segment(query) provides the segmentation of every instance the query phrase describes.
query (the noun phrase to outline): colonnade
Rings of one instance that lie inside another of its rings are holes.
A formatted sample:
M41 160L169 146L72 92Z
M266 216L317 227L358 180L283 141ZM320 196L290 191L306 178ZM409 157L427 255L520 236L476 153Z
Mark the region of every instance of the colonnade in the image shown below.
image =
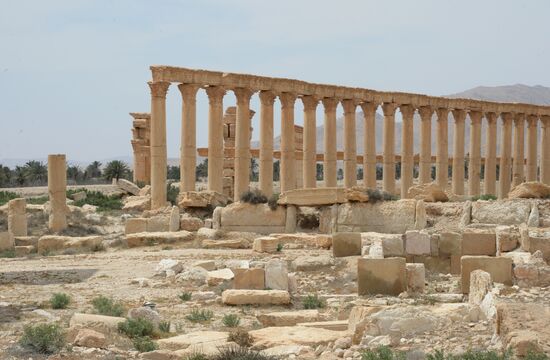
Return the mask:
M449 163L448 138L448 117L452 113L453 123L452 178L451 187L452 193L473 195L490 194L506 197L512 185L525 181L535 181L540 167L540 181L550 185L550 107L525 104L500 103L465 99L456 99L308 83L304 81L163 66L151 66L153 80L149 82L152 97L150 136L152 209L164 206L166 199L166 95L171 83L177 83L183 99L180 167L183 192L195 190L196 144L196 94L199 89L204 88L209 99L208 120L208 190L223 192L223 98L231 90L237 98L235 158L235 198L249 188L250 158L250 99L256 92L260 96L260 122L259 187L266 194L273 193L273 142L274 102L277 97L281 104L280 192L296 189L297 182L295 161L297 157L294 135L294 109L298 100L303 104L304 113L303 148L303 186L309 188L316 187L316 108L322 105L324 110L324 150L323 155L324 187L337 187L336 109L340 103L344 110L344 186L349 187L357 184L357 154L355 114L359 106L365 116L363 167L363 186L376 187L376 156L375 113L380 106L383 114L383 190L391 192L400 192L402 198L406 198L408 189L413 183L414 153L414 116L417 111L420 118L419 184L431 182L432 151L431 146L432 117L436 116L436 183L443 188L447 188ZM485 147L484 190L480 187L482 122L487 124ZM398 109L403 117L402 139L395 139L395 116ZM497 120L500 116L501 127L499 162L500 173L497 192ZM467 117L470 122L470 140L468 158L465 154L464 132ZM396 189L396 155L401 158L401 174L400 189ZM464 167L465 160L469 160L468 189L464 187L465 180ZM395 153L395 141L402 141L401 154ZM525 124L527 128L527 149L524 149ZM540 141L538 131L539 123L541 128Z

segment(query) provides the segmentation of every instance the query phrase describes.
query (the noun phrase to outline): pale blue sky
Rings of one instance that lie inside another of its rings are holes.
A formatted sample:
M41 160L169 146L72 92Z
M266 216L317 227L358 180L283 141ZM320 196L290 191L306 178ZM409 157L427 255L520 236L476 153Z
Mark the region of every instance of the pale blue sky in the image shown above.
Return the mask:
M46 1L0 0L0 158L45 158L48 153L66 153L69 160L84 161L131 155L130 111L149 111L150 97L146 82L150 77L149 64L160 64L292 78L321 83L330 83L383 90L406 91L440 95L462 91L480 85L490 86L523 83L529 85L550 85L550 27L548 23L550 0L436 0L366 1L288 0L269 1L251 0L153 1L125 0L50 0ZM168 156L177 158L179 151L181 98L176 87L172 85L167 102ZM198 98L198 145L206 146L207 97L202 92ZM296 103L296 122L301 123L301 102ZM234 104L234 96L229 92L225 105ZM254 100L251 108L258 110L258 102Z

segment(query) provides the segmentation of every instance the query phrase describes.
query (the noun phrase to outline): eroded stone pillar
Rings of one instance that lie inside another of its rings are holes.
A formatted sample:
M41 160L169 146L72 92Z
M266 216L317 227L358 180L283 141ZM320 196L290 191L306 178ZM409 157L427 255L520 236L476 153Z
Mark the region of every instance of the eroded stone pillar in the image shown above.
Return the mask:
M468 176L469 196L476 196L480 195L480 181L481 159L481 135L482 129L481 125L482 113L478 111L470 111L469 116L471 121L470 134L469 159Z
M336 117L336 108L338 104L338 100L334 98L324 98L322 101L324 108L324 154L323 175L325 187L337 187L337 140Z
M383 140L383 190L393 194L395 191L395 111L398 105L394 103L384 103L382 107L384 115Z
M466 111L461 109L452 110L454 120L453 143L452 181L452 193L459 195L464 195L464 183L465 179L464 174L464 151L465 139L464 141L465 133L465 123Z
M484 193L488 195L497 195L496 186L496 164L497 142L497 114L493 112L487 112L485 116L487 120L487 127L485 147L484 183Z
M448 181L448 119L449 109L445 108L436 108L437 117L436 128L437 128L436 147L436 182L441 189L445 191Z
M511 162L512 128L513 117L511 113L506 112L501 114L502 124L502 135L500 149L499 183L499 193L498 195L499 199L506 198L510 189L511 177Z
M319 99L313 96L304 96L301 98L304 108L304 121L303 144L303 188L316 188L316 110L319 100Z
M295 150L294 127L294 107L296 98L296 94L292 93L283 93L279 95L282 107L281 116L281 151L280 174L280 181L281 193L296 188L296 177Z
M260 113L260 136L259 183L260 189L266 196L271 196L273 192L273 129L274 109L273 109L275 94L270 91L261 91L259 94L261 104Z
M433 108L430 106L420 106L419 111L421 121L420 144L419 174L419 183L422 184L431 183L431 127L433 112Z
M235 158L235 184L234 201L238 201L242 193L249 189L251 156L250 151L250 139L251 133L250 129L251 125L250 108L250 99L253 93L252 90L244 88L238 88L233 90L237 99L236 135Z
M27 236L27 225L26 206L26 202L25 198L16 198L18 199L13 199L8 202L8 232L12 233L15 236Z
M148 82L152 95L151 105L151 129L150 133L151 155L151 209L155 209L166 206L166 194L167 164L166 129L166 96L170 83L168 82Z
M64 154L55 154L51 155L48 155L48 190L50 206L49 223L49 229L55 232L59 232L67 227L67 222L66 217L68 210L66 203L66 186L67 182L66 177L66 158Z
M224 88L217 86L210 86L205 89L209 99L208 130L208 146L209 150L208 155L208 190L223 193L223 163L224 159L223 142L223 98L226 92Z
M344 166L344 186L347 188L357 185L357 161L356 138L356 108L357 104L355 100L349 99L342 100L342 104L344 111Z
M537 130L538 122L538 115L527 115L527 148L526 181L537 181L537 150L538 128Z
M542 126L541 131L541 164L540 166L541 182L545 184L550 185L550 116L541 116L541 120Z
M513 134L513 154L512 177L512 187L518 185L524 181L524 142L525 114L519 113L514 114L513 127L514 127Z
M195 84L180 84L178 87L182 96L182 117L181 136L180 159L180 191L195 191L196 171L196 94L199 86Z
M131 142L133 150L133 180L135 183L142 182L146 184L150 183L150 113L130 113L133 119L133 123L132 132L133 136Z
M363 183L366 188L376 188L376 162L377 164L376 155L376 137L375 122L376 110L378 106L377 104L370 102L360 104L363 112L364 120L364 151L363 166L364 174Z
M412 105L401 105L400 110L402 114L402 122L401 167L401 198L403 199L407 198L407 190L413 185L414 149L414 120L413 120L415 109Z

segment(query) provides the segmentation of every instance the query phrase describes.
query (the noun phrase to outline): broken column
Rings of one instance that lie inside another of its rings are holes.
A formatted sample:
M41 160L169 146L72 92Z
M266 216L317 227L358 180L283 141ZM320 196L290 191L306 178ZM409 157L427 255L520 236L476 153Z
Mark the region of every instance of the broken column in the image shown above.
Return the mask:
M12 233L15 236L27 236L27 228L26 205L26 200L23 198L16 198L18 199L13 199L8 202L8 231Z
M49 227L52 231L57 232L66 228L67 224L66 215L68 211L66 203L66 158L64 154L56 154L52 155L48 155L48 189L50 206Z

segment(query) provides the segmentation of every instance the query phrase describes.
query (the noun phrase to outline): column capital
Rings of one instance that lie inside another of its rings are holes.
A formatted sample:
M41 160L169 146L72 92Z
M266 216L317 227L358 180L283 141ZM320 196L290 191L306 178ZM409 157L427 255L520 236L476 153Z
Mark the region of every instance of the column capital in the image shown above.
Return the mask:
M418 109L421 119L425 121L431 121L433 114L434 111L432 107L430 106L420 106Z
M414 115L415 109L415 108L413 105L409 104L402 104L404 105L400 105L399 108L403 118L403 120L412 120Z
M325 109L325 112L334 112L339 102L340 101L336 98L324 98L320 101L322 102Z
M316 108L319 102L319 98L315 96L309 95L305 96L302 96L301 98L304 108L305 111L314 110L316 110Z
M497 113L493 112L486 112L485 115L486 118L488 123L491 124L496 123L496 122L498 115Z
M481 122L482 116L483 115L481 111L474 110L470 110L469 109L468 114L472 123L477 123Z
M206 88L206 92L208 96L210 105L211 104L216 104L221 103L226 92L224 88L219 86L209 86Z
M248 104L252 95L255 92L251 89L247 88L239 88L241 87L232 89L234 94L235 94L237 101L237 103L246 104Z
M151 94L154 97L158 97L165 98L169 87L170 86L170 82L158 81L157 82L149 81L148 84L150 88Z
M531 114L526 116L527 124L529 127L533 126L537 126L538 118L539 118L538 115Z
M344 110L344 114L355 113L358 103L356 100L352 99L343 99L341 102Z
M373 102L363 102L359 104L363 112L364 117L374 115L375 112L378 106L378 104Z
M290 107L294 107L297 96L295 93L288 92L284 92L279 95L279 96L282 106L282 108Z
M525 114L523 113L515 113L514 116L514 125L517 126L523 126L525 122Z
M385 117L386 116L395 116L395 112L398 106L398 104L392 102L382 103L382 109Z
M437 107L435 111L437 115L437 121L441 121L443 120L447 121L449 112L450 110L447 108L439 107L438 109Z
M178 85L178 89L180 90L183 100L196 100L196 94L200 86L196 84L185 84L183 83Z
M541 121L542 127L547 128L545 127L550 127L550 116L548 115L541 115L540 119Z
M259 92L259 97L262 105L267 106L271 106L275 103L274 102L276 95L271 91L263 90Z
M456 123L460 122L464 122L466 115L466 111L463 109L453 109L452 112L454 120Z
M503 125L506 125L507 123L511 123L511 122L513 119L513 114L510 112L504 112L500 114L500 116L503 122Z

